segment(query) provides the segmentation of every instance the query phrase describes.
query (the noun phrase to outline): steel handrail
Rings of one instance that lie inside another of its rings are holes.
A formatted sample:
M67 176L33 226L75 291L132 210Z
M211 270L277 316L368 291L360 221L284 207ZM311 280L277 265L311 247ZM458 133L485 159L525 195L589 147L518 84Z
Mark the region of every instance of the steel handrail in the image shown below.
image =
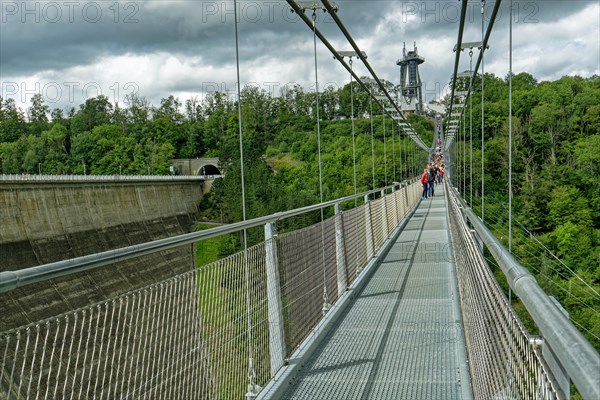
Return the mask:
M539 285L536 280L527 269L518 263L459 195L454 188L451 193L459 199L463 212L502 270L511 288L523 303L546 341L585 399L600 399L600 382L597 375L600 370L600 355L568 318L555 304Z
M197 232L189 233L98 253L14 271L8 271L0 272L0 293L7 292L16 288L84 271L146 255L159 251L166 250L184 245L238 231L264 225L269 223L314 211L359 198L397 187L404 187L416 180L413 179L381 188L317 204L252 219L245 222L238 222Z

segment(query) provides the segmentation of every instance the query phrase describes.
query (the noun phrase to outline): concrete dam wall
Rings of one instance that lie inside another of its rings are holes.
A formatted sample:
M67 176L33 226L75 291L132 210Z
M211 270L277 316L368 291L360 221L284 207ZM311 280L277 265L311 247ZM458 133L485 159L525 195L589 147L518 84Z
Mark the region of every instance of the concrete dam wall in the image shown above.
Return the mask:
M189 232L192 227L193 216L203 193L203 182L196 180L182 181L147 180L72 182L57 181L21 182L0 181L0 271L12 271L137 244ZM194 265L194 249L190 245L49 281L31 285L0 294L0 332L106 300L118 295L168 278L192 269Z

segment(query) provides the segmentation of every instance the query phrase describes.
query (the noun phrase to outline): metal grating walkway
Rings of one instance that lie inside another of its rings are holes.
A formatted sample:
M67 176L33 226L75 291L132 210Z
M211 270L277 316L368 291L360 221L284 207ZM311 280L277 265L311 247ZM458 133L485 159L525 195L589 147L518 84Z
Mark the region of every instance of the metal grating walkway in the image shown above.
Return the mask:
M326 336L296 376L283 398L288 399L424 399L472 399L453 260L449 239L446 203L442 185L436 187L436 196L431 199L423 200L413 216L371 278L339 319L337 324Z

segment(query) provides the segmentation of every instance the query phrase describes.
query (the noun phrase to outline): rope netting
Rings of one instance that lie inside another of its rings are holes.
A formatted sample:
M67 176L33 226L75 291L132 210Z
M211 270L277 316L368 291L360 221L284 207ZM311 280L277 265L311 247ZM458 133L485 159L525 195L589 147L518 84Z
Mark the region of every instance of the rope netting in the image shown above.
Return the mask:
M510 398L521 399L557 399L561 397L542 358L539 343L532 339L510 305L486 262L475 238L468 228L460 211L458 200L451 193L449 204L450 230L456 263L457 275L473 392L476 399Z
M262 386L272 378L271 351L283 351L270 348L267 279L267 250L276 246L285 337L285 358L289 356L322 318L323 286L327 283L329 300L334 303L339 297L337 290L335 217L309 227L280 235L251 247L229 257L149 286L53 317L0 333L0 398L21 399L78 399L82 398L115 399L149 398L222 399L241 398L247 391L249 351L252 347L254 382ZM418 182L374 201L341 213L347 275L349 285L374 255L367 252L366 213L374 212L371 225L376 252L409 209L401 205L406 199L411 206L418 198ZM252 325L250 338L247 324L249 312ZM321 257L325 253L325 283ZM248 292L246 284L246 267L248 271Z

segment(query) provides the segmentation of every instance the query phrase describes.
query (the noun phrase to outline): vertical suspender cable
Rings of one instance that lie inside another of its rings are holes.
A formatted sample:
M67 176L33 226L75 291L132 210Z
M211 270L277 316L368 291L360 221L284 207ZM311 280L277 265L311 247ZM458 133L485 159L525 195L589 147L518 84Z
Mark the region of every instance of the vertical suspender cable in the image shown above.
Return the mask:
M455 162L456 158L456 149L457 147L458 146L454 145L447 149L447 150L450 154L449 153L449 158L444 161L448 162L448 167L451 171L450 170L449 178L451 182L452 187L456 187L456 166ZM446 136L446 141L448 140Z
M383 136L384 156L384 176L385 174L384 182L384 186L387 187L388 186L387 173L387 158L386 143L385 118L385 114L386 113L382 112Z
M409 137L408 133L405 132L406 138L406 161L405 160L406 166L406 170L407 178L411 177L413 172L412 155L412 147L410 142L412 141Z
M448 180L449 180L452 187L455 187L455 177L454 179L455 171L456 167L455 169L454 163L456 151L456 146L453 146L449 148L445 148L448 156L445 160L447 164L448 174ZM443 141L447 142L447 136L445 136Z
M401 126L400 125L398 126L399 132L398 134L399 138L399 159L400 175L400 179L402 180L404 175L403 173L404 169L403 168L401 154L402 146L400 142L400 141L404 141L402 139L402 134L403 130ZM407 154L406 143L404 140L405 165L407 165L407 161L408 159ZM401 69L399 69L399 78L400 86L402 81ZM399 104L402 94L400 91L397 98ZM407 171L407 177L408 175L408 169Z
M351 105L351 127L352 133L353 155L353 176L354 194L357 195L357 187L356 164L356 147L355 132L354 109L353 84L353 77L351 72L350 77L350 83ZM352 71L353 66L353 62L350 56L349 64ZM356 208L358 199L355 196L355 206Z
M395 182L397 181L396 176L396 167L395 148L395 137L394 126L394 122L392 119L391 129L392 127L392 152L393 172L393 182Z
M241 90L240 77L239 54L239 39L238 30L237 7L237 0L234 0L234 17L235 33L236 55L236 66L237 88L239 138L241 173L241 185L242 203L243 221L246 221L246 201L245 194L244 171L243 144L242 112L241 107ZM243 231L244 251L245 277L246 295L247 328L248 332L248 340L249 362L248 370L249 390L247 394L247 398L253 398L255 395L254 381L256 376L253 364L252 329L252 324L250 304L250 297L249 270L247 234L245 227Z
M509 228L509 252L512 253L512 178L512 105L512 36L512 0L510 0L509 5L509 180L508 184L509 198L509 216L508 220Z
M484 172L485 174L484 159L484 153L485 149L484 142L484 127L485 129L484 120L484 83L485 79L484 66L485 40L484 42L484 28L485 0L481 0L481 34L482 38L481 61L481 86L482 90L481 99L481 111L482 109L481 118L481 218L484 222L485 185Z
M239 139L240 151L241 173L241 182L242 202L243 220L246 221L246 214L245 183L244 182L244 169L243 146L243 133L242 120L241 97L240 71L239 64L239 38L238 31L237 8L237 0L234 0L234 7L235 37L236 41L236 66L237 88L238 112ZM246 235L244 233L245 247L247 247L246 239Z
M413 176L415 175L416 167L416 162L415 157L416 155L415 150L415 146L411 139L411 176Z
M465 153L463 143L459 141L460 142L455 143L458 145L458 156L461 160L458 160L460 169L459 180L458 186L460 189L461 196L464 196L465 191L464 176L464 159ZM459 121L458 126L458 136L457 134L458 139L465 140L465 136L464 132L465 126L464 121L464 117L461 113L460 119L462 116L462 121Z
M372 161L372 188L374 191L376 187L375 184L375 176L374 147L374 141L373 120L373 114L372 97L372 93L369 100L370 102L370 117L371 139ZM372 91L372 87L369 89Z
M463 196L465 200L465 202L467 197L466 192L467 192L466 187L466 169L467 159L466 154L467 156L466 147L466 106L465 108L466 102L466 98L464 98L462 110L463 122L463 141L462 145L463 149Z
M419 159L417 155L417 151L418 151L416 143L415 144L413 140L413 167L414 171L413 172L413 176L416 176L418 172L417 169L418 169Z
M451 92L450 101L450 109L449 107L448 117L450 117L452 113L454 104L456 83L459 63L461 51L460 52L461 47L464 28L467 11L468 0L462 0L460 18L460 20L456 45L456 51L454 68L452 78ZM452 140L454 140L457 134L453 134ZM452 143L448 143L448 139L446 137L447 146ZM455 162L457 172L459 168Z
M405 138L405 175L406 173L405 179L410 179L410 178L412 174L411 154L412 148L410 144L411 140L406 132L404 132Z
M409 179L410 175L410 145L408 140L408 136L405 131L404 134L404 139L403 137L404 145L404 166L403 170L405 175L405 179Z
M409 176L409 171L408 169L409 161L407 145L407 140L403 138L404 159L404 165L401 171L402 171L401 179L407 179ZM400 160L401 164L401 168L402 167L402 163Z
M319 178L319 185L320 203L323 203L322 167L321 152L320 121L319 96L318 67L316 41L316 9L313 9L312 19L313 25L313 42L314 56L316 100L317 137L318 143L318 156ZM327 286L325 262L325 251L324 228L324 213L323 208L320 209L321 225L321 235L322 255L323 277L323 298L324 302L323 311L325 312L329 309L328 300Z
M470 191L470 206L472 209L473 197L473 125L472 102L473 73L472 63L473 61L473 51L471 48L469 53L470 59L470 75L469 96L470 118L470 155L469 159L470 163L469 171Z
M425 164L429 162L429 153L427 152L423 155L420 154L420 149L416 147L415 148L415 153L417 161L417 165L424 163L420 160L424 160L424 162ZM415 167L415 176L417 173L417 171Z
M420 162L418 155L418 151L416 143L413 142L413 167L414 169L413 176L416 176L418 172L418 166ZM427 159L425 162L427 163Z
M322 170L321 155L320 120L319 91L318 72L317 54L316 45L316 10L313 10L312 18L313 20L313 36L314 58L315 73L316 103L317 136L318 142L318 150L319 184L320 202L323 202ZM323 220L323 211L321 211L321 217Z
M408 178L412 177L413 173L414 166L413 165L413 149L411 143L412 139L411 141L407 132L406 134L407 142L407 148L408 146L407 153L407 176Z
M409 153L410 157L409 166L409 176L412 177L414 173L414 167L415 169L414 162L414 148L412 142L412 140L410 140L409 143ZM407 133L407 138L409 137Z
M457 126L457 132L455 132L453 136L457 143L453 146L454 150L454 158L453 162L454 168L454 183L456 187L460 187L459 166L459 156L460 150L459 152L460 147L458 144L458 138L459 132Z
M415 143L413 147L413 156L414 164L413 168L414 168L413 176L415 176L417 173L417 168L420 162L418 154L419 149L417 149L417 144ZM427 162L427 160L424 161Z
M509 253L512 253L512 194L513 196L512 187L512 115L512 17L513 19L512 10L512 0L510 0L509 5L509 179L508 183L509 199L509 207L508 226L509 232L508 247ZM509 286L509 304L512 304L512 291Z
M406 163L406 145L404 140L403 142L402 135L402 129L399 125L398 128L399 146L398 150L399 166L399 177L401 181L404 179L404 166ZM402 156L402 151L404 148L404 163L403 165Z
M358 194L357 193L357 184L356 161L356 145L354 113L354 106L353 83L353 63L352 56L349 57L350 75L350 83L351 105L351 122L352 138L353 160L353 175L354 195ZM355 226L358 230L359 222L359 214L355 212ZM355 266L358 267L359 261L359 256L358 252L355 252ZM358 205L358 199L355 195L354 203L355 209Z

